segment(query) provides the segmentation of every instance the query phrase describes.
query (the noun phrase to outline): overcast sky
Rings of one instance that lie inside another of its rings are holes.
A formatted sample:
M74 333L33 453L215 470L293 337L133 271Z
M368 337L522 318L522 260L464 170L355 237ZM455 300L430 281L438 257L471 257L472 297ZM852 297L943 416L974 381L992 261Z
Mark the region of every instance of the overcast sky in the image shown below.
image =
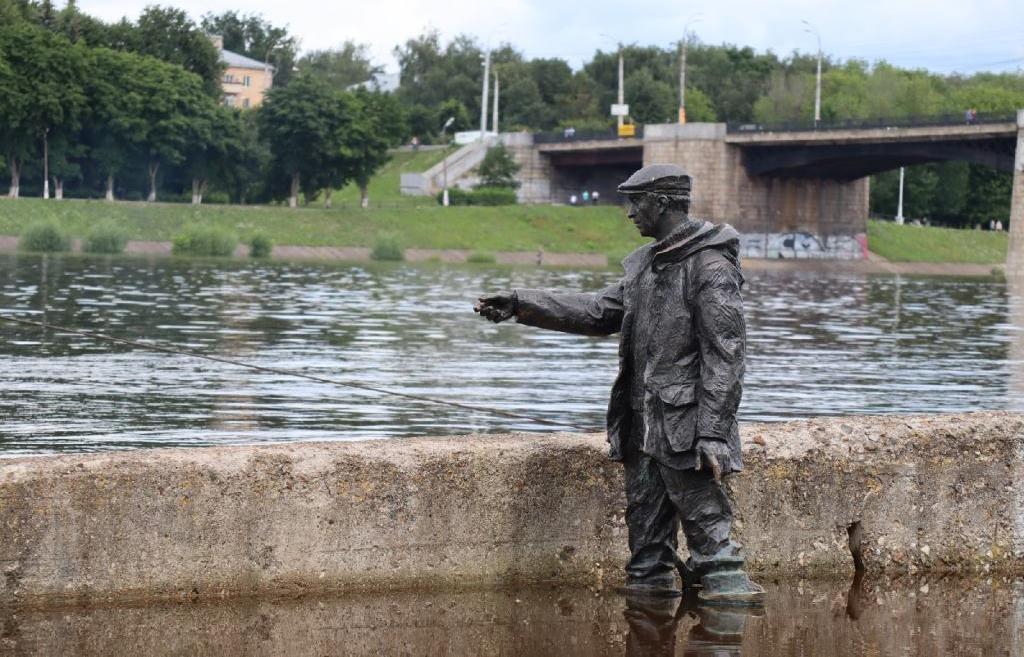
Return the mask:
M495 2L476 0L376 0L331 2L322 0L155 0L184 9L196 18L206 11L219 12L230 9L263 14L272 24L285 25L300 39L302 50L331 48L349 38L369 45L376 60L390 71L398 70L391 49L427 29L438 29L446 39L461 32L474 35L486 45L510 42L529 57L561 57L577 68L598 49L612 50L617 42L665 46L677 42L688 22L702 43L730 43L783 54L816 51L815 37L805 31L801 19L811 22L820 33L823 51L832 57L883 60L905 67L926 68L937 72L1024 71L1024 0L866 0L838 2L799 0L719 0L712 2L618 1L514 0ZM79 8L106 20L133 17L154 0L80 0Z

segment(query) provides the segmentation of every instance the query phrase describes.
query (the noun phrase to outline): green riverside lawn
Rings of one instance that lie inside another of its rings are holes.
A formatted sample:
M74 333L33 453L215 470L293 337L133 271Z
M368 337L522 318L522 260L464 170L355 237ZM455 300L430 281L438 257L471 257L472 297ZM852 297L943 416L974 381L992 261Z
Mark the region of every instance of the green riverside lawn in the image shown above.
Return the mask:
M870 220L868 224L868 244L871 251L891 261L908 262L999 264L1005 263L1008 245L1008 232L951 229L925 226L901 225L885 221Z
M261 232L280 245L344 246L372 246L383 238L395 237L403 248L462 249L478 252L545 250L551 252L604 253L612 264L643 242L619 206L582 207L535 205L492 207L440 207L431 199L408 199L404 202L382 201L366 210L358 207L358 193L347 189L335 195L336 207L327 210L316 205L293 210L279 206L245 206L165 204L161 203L86 201L81 200L45 201L36 198L0 199L0 235L19 235L29 226L38 222L55 221L69 236L83 238L96 224L109 219L124 229L131 240L170 240L188 225L214 224L234 232L242 241ZM1007 233L925 227L869 221L869 249L891 261L1003 264L1008 243ZM354 202L342 202L350 195Z
M280 245L347 246L372 246L383 237L395 237L403 248L464 249L480 252L545 250L551 252L605 253L611 258L620 258L643 242L619 206L577 207L557 206L441 207L437 205L374 207L363 209L349 204L331 209L316 207L292 209L274 206L236 206L164 204L70 200L59 201L23 198L15 200L0 199L0 234L20 235L26 227L38 222L53 221L72 237L83 237L99 222L109 220L124 228L131 240L170 240L187 225L211 224L226 228L244 240L256 233L263 233Z

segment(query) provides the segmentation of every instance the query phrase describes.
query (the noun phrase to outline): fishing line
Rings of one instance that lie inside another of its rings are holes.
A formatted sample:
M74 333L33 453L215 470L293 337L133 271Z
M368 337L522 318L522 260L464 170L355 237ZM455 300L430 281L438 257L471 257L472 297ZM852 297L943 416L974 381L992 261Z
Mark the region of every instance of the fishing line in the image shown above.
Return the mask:
M356 383L271 367L263 366L188 349L167 347L115 337L99 332L73 328L50 323L0 315L0 321L69 333L167 354L185 356L236 366L262 372L306 379L317 382L346 387L427 403L452 407L464 410L571 429L586 433L595 432L594 428L585 428L566 422L542 418L520 413L487 407L478 406L396 391L365 384Z

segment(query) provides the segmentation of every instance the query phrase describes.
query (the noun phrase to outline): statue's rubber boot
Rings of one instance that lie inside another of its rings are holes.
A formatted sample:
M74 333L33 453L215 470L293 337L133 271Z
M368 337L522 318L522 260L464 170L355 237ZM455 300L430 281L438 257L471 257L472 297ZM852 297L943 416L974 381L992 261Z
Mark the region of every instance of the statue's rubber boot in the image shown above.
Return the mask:
M757 606L763 605L765 600L765 592L763 588L750 580L746 572L741 569L716 569L704 574L701 580L702 589L698 594L698 599L702 604L718 605Z
M677 558L676 565L685 589L698 589L702 587L703 577L710 572L716 570L730 571L735 570L742 570L746 560L738 554L726 555L718 555L712 560L696 562L691 555L685 562Z
M674 573L670 572L662 575L652 576L640 578L636 577L628 577L625 585L616 589L618 593L630 596L637 596L671 598L681 596L682 592L678 586Z

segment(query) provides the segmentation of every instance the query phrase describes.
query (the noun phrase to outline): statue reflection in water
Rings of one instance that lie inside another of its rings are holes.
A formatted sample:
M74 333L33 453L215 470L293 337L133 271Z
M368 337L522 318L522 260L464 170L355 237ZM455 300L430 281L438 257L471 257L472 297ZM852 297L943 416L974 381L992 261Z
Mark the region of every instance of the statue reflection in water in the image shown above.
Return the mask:
M627 596L624 616L629 628L626 644L626 657L674 657L677 653L677 633L682 619L696 620L696 624L692 624L685 638L685 646L682 654L687 657L737 657L741 655L744 630L749 617L763 615L763 609L758 607L724 606L712 606L699 604L696 595L687 595L684 599L647 596Z

